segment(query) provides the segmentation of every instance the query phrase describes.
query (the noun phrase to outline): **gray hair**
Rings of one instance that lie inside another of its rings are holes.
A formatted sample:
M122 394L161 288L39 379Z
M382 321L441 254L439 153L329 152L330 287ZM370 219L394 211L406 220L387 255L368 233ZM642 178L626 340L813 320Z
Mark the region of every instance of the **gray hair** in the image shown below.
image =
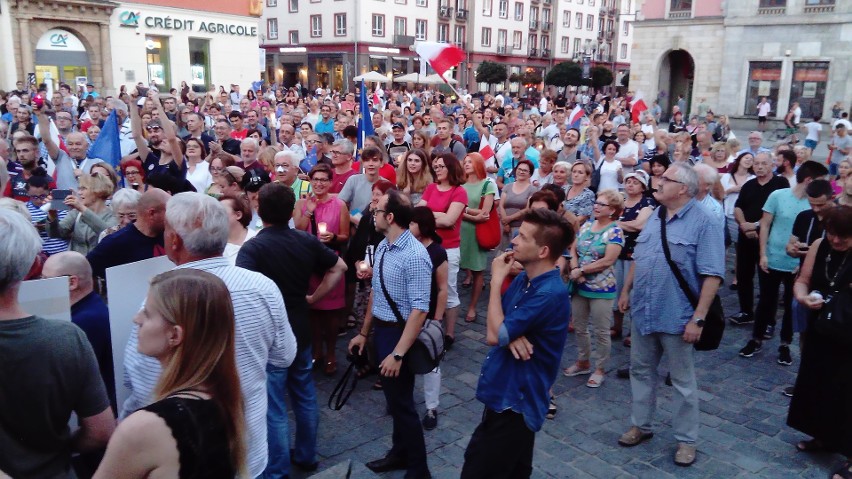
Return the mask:
M21 98L16 95L11 95L7 100L7 107L10 106L20 106L21 104Z
M299 163L300 163L301 159L298 154L289 149L285 149L275 154L274 159L276 160L280 159L285 158L291 166L298 167Z
M516 137L511 139L510 144L514 144L516 142L522 142L525 148L530 146L526 139L520 136L516 136Z
M566 161L558 161L553 165L552 169L556 169L557 167L564 168L565 168L568 173L570 173L572 168L572 164L570 162Z
M345 154L352 155L354 152L354 146L351 141L345 139L341 139L334 142L333 146L341 148Z
M34 227L27 218L17 212L4 208L0 208L0 231L4 232L4 240L0 242L0 293L6 293L9 288L22 281L30 270L37 255L42 249L42 241Z
M687 187L687 196L691 198L695 197L698 192L698 175L693 167L685 163L674 163L668 168L673 171L674 180Z
M127 106L123 101L116 99L112 99L111 101L110 99L110 104L114 110L118 112L122 112L125 116L129 114Z
M710 185L715 184L719 177L718 170L708 165L699 163L693 167L699 179L699 181Z
M115 212L124 207L135 209L142 195L139 191L129 188L121 188L113 196L111 202L112 208Z
M0 209L2 209L14 211L24 216L27 220L31 221L31 216L27 208L23 202L7 197L0 197Z
M756 159L760 156L765 156L771 164L773 160L771 152L767 151L759 151L758 153L754 155L755 160Z
M253 138L244 138L246 139L242 140L241 145L245 144L248 145L253 145L255 149L259 149L259 145L257 141Z
M171 197L166 206L166 220L170 226L181 239L187 251L196 256L212 257L221 255L226 247L229 231L229 221L226 209L220 202L210 196L201 193L191 192L184 192Z

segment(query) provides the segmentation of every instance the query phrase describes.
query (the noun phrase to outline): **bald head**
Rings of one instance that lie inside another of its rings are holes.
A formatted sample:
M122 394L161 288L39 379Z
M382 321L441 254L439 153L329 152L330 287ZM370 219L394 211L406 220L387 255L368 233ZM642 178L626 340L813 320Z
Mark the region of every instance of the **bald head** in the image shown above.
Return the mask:
M164 223L166 204L171 197L168 193L161 189L155 188L148 188L141 196L137 205L137 213L136 228L145 235L150 237L154 237L160 234L164 231L165 227Z
M45 261L42 272L43 277L50 278L64 276L75 277L71 279L72 295L72 304L74 301L74 296L82 297L92 291L93 284L92 275L92 269L86 257L77 252L71 251L66 251L51 256ZM77 294L73 291L74 287L74 278L76 278Z
M139 212L152 208L164 210L167 203L170 197L168 193L161 189L157 188L149 188L140 197L137 208Z

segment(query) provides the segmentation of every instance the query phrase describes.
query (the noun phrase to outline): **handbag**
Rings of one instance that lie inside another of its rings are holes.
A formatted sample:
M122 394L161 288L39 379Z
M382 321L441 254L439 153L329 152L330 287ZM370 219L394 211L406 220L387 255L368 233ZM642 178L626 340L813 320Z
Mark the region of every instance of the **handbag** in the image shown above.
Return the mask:
M719 295L716 294L708 310L703 329L699 341L694 344L694 349L700 351L707 351L716 350L719 346L724 332L725 326L724 313ZM662 244L665 258L682 291L683 291L693 308L696 308L698 304L698 298L690 288L682 273L672 259L666 233L666 208L660 205L659 212Z
M501 226L499 217L496 213L496 201L494 201L491 208L488 219L484 222L475 224L475 230L476 240L480 248L484 250L491 250L495 248L500 244L501 238ZM488 184L488 180L486 180L483 185L479 207L480 211L483 207L485 194Z
M412 374L425 374L435 369L440 363L445 353L443 328L439 321L426 319L417 338L407 352L403 360L403 364ZM379 262L379 281L385 298L393 312L399 325L404 328L405 322L396 304L389 294L384 282L383 268L386 251Z
M601 171L602 165L605 159L601 159L599 164L595 168L593 162L593 171L591 176L589 189L596 193L599 187L601 179Z
M822 307L817 313L814 325L815 329L821 334L848 345L852 344L852 284L843 280L851 264L841 264L833 279L829 278L830 282L830 290L824 293L825 301Z

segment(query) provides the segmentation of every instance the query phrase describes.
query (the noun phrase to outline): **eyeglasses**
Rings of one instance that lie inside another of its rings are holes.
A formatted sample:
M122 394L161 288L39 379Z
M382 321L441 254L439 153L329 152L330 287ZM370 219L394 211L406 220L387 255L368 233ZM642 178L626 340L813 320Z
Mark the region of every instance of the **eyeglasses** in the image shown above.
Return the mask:
M610 204L598 202L596 201L594 204L594 205L602 207L607 207L611 206Z
M208 169L212 172L221 172L225 170L225 168L221 167L212 167L212 166ZM127 175L131 174L128 171Z
M139 171L135 170L126 170L125 172L125 176L132 176L139 175L140 173Z
M127 219L134 221L137 219L137 213L133 212L131 213L118 213L118 215L117 215L120 220Z
M437 165L433 165L433 169L436 170L446 169L447 168L445 165L441 164L435 164Z
M311 178L311 182L320 183L329 183L331 180L328 178Z
M158 126L149 126L145 128L149 131L154 131L161 130L162 128Z
M375 210L374 211L374 215L380 213L386 215L389 213L385 210L377 209Z
M530 170L526 169L522 169L518 168L516 169L516 173L523 173L530 174Z
M42 194L40 195L29 195L29 198L33 200L44 200L49 196L46 194Z
M333 156L340 155L348 155L348 153L340 151L332 151L329 153Z
M309 139L304 141L308 144L313 144L320 143L320 140L316 140Z
M660 178L660 182L661 184L672 183L684 184L683 182L679 181L663 176Z

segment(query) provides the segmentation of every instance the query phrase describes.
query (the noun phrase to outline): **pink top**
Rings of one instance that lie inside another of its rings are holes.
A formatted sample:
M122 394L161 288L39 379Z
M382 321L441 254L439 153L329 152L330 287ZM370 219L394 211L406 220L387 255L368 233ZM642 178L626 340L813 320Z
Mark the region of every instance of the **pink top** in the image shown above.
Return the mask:
M422 200L425 200L428 207L435 212L439 212L446 213L452 203L460 203L467 207L468 199L466 191L462 186L456 186L446 191L440 191L436 183L429 184L423 193ZM442 245L445 249L458 248L460 245L460 233L463 214L460 214L456 222L452 228L438 228L437 233L442 239Z
M324 222L327 224L327 231L336 234L340 234L340 219L341 209L344 204L343 201L334 196L330 196L325 202L318 203L314 213L314 218L317 224ZM344 279L342 276L339 282L319 301L309 306L311 310L334 310L343 308L345 305L345 286ZM312 294L321 282L323 277L322 275L313 275L310 280L308 294ZM306 231L311 234L316 235L313 229L312 223L309 223ZM302 211L303 216L307 213L307 202L303 202Z

